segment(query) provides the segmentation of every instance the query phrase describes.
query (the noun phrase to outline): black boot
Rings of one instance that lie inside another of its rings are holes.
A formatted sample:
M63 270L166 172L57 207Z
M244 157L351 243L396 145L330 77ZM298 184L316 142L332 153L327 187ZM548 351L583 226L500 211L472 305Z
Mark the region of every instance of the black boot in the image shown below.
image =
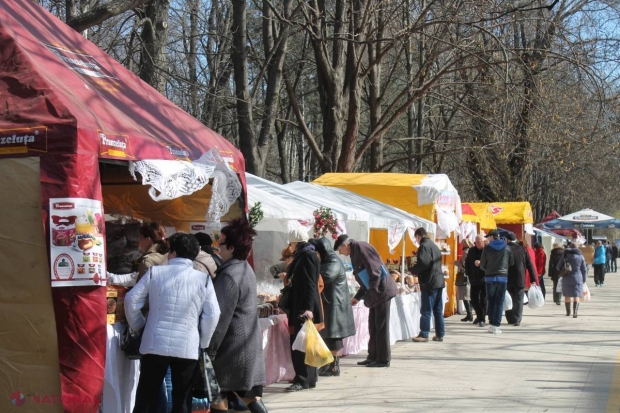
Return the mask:
M566 314L566 316L570 316L571 314L571 303L569 302L565 302Z
M467 313L467 316L464 318L460 320L463 322L469 322L473 321L472 313L471 304L468 300L464 300L463 302Z
M578 316L578 314L579 302L573 302L573 318L577 318Z
M339 360L339 356L334 356L334 362L330 363L327 368L323 371L319 373L319 376L325 377L336 376L340 376Z
M262 400L259 400L248 404L248 408L251 413L268 413L268 411L265 406Z

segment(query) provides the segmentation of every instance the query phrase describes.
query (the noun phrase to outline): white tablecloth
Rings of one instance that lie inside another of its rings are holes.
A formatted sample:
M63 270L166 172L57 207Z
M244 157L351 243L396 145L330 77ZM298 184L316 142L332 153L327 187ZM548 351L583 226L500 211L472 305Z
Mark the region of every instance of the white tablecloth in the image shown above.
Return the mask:
M418 335L420 330L420 319L421 297L421 293L418 292L409 294L396 296L392 301L390 312L390 344L394 345L397 341L409 339Z
M131 413L133 409L137 385L139 377L139 360L131 360L126 357L124 352L120 348L120 337L125 328L125 324L117 323L113 325L107 325L107 341L103 396L103 413Z

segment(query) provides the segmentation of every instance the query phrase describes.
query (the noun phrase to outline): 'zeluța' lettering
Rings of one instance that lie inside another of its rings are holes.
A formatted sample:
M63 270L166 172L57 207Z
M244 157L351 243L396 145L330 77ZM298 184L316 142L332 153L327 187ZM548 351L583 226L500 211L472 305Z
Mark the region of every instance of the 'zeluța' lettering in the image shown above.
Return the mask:
M29 143L34 143L35 141L35 136L33 135L15 135L14 133L14 135L6 137L0 137L0 145L21 144L26 145Z

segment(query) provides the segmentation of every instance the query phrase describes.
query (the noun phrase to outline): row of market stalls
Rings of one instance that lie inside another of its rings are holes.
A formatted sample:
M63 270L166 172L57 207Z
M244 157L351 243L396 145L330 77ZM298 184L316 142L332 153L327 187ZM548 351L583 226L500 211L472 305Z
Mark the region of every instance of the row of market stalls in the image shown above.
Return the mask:
M0 181L0 259L3 263L0 302L5 312L0 325L0 360L5 367L0 374L0 389L18 404L25 400L29 412L95 413L102 405L104 413L130 411L138 373L137 361L128 362L118 347L122 323L107 323L106 275L118 253L135 240L135 233L121 233L118 242L110 243L111 233L124 228L115 218L161 221L171 231L217 232L222 223L245 214L260 201L263 217L256 226L257 232L252 259L258 278L268 281L268 268L277 261L291 231L300 227L311 234L317 208L330 208L339 223L338 231L375 245L385 262L403 273L416 251L414 230L424 227L442 249L447 284L445 315L455 313L454 275L459 242L499 226L523 236L532 232L532 211L528 203L462 203L458 192L446 175L376 174L326 174L312 183L276 184L245 173L243 156L231 143L171 103L112 58L34 2L27 0L3 0L0 11L0 173L6 178ZM289 346L281 316L261 319L270 381L285 379L290 373ZM398 299L392 310L392 342L412 336L419 332L419 295L409 294ZM350 354L364 350L367 330L363 306L355 308L358 335L349 339L345 351ZM54 402L39 403L45 395Z

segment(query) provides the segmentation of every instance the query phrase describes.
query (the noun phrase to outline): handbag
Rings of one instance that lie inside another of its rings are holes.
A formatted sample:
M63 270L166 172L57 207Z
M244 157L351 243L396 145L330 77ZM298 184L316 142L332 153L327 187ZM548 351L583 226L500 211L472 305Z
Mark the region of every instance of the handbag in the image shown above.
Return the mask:
M127 357L132 360L141 359L140 348L143 332L145 330L135 331L128 326L123 332L120 339L120 347Z
M140 349L144 328L139 331L135 331L128 326L121 335L120 344L120 348L126 355L129 359L134 360L141 358ZM150 267L148 273L151 280L154 267ZM148 306L148 300L147 303Z
M221 398L221 391L218 383L216 377L212 362L207 353L207 350L199 348L199 355L194 374L192 388L192 397L200 399L207 399L211 404L218 403ZM207 287L209 282L210 277L208 275L205 287ZM200 333L200 320L197 327Z
M220 387L217 381L213 365L208 355L206 350L200 349L198 362L196 366L196 370L194 375L192 395L194 398L207 399L211 404L218 403L221 396L221 392Z
M284 287L280 290L281 294L278 302L278 306L283 312L289 316L291 311L292 303L292 286L293 276L288 280L288 285Z
M570 263L565 259L564 262L562 269L559 271L558 276L561 277L562 277L572 272L572 267Z

